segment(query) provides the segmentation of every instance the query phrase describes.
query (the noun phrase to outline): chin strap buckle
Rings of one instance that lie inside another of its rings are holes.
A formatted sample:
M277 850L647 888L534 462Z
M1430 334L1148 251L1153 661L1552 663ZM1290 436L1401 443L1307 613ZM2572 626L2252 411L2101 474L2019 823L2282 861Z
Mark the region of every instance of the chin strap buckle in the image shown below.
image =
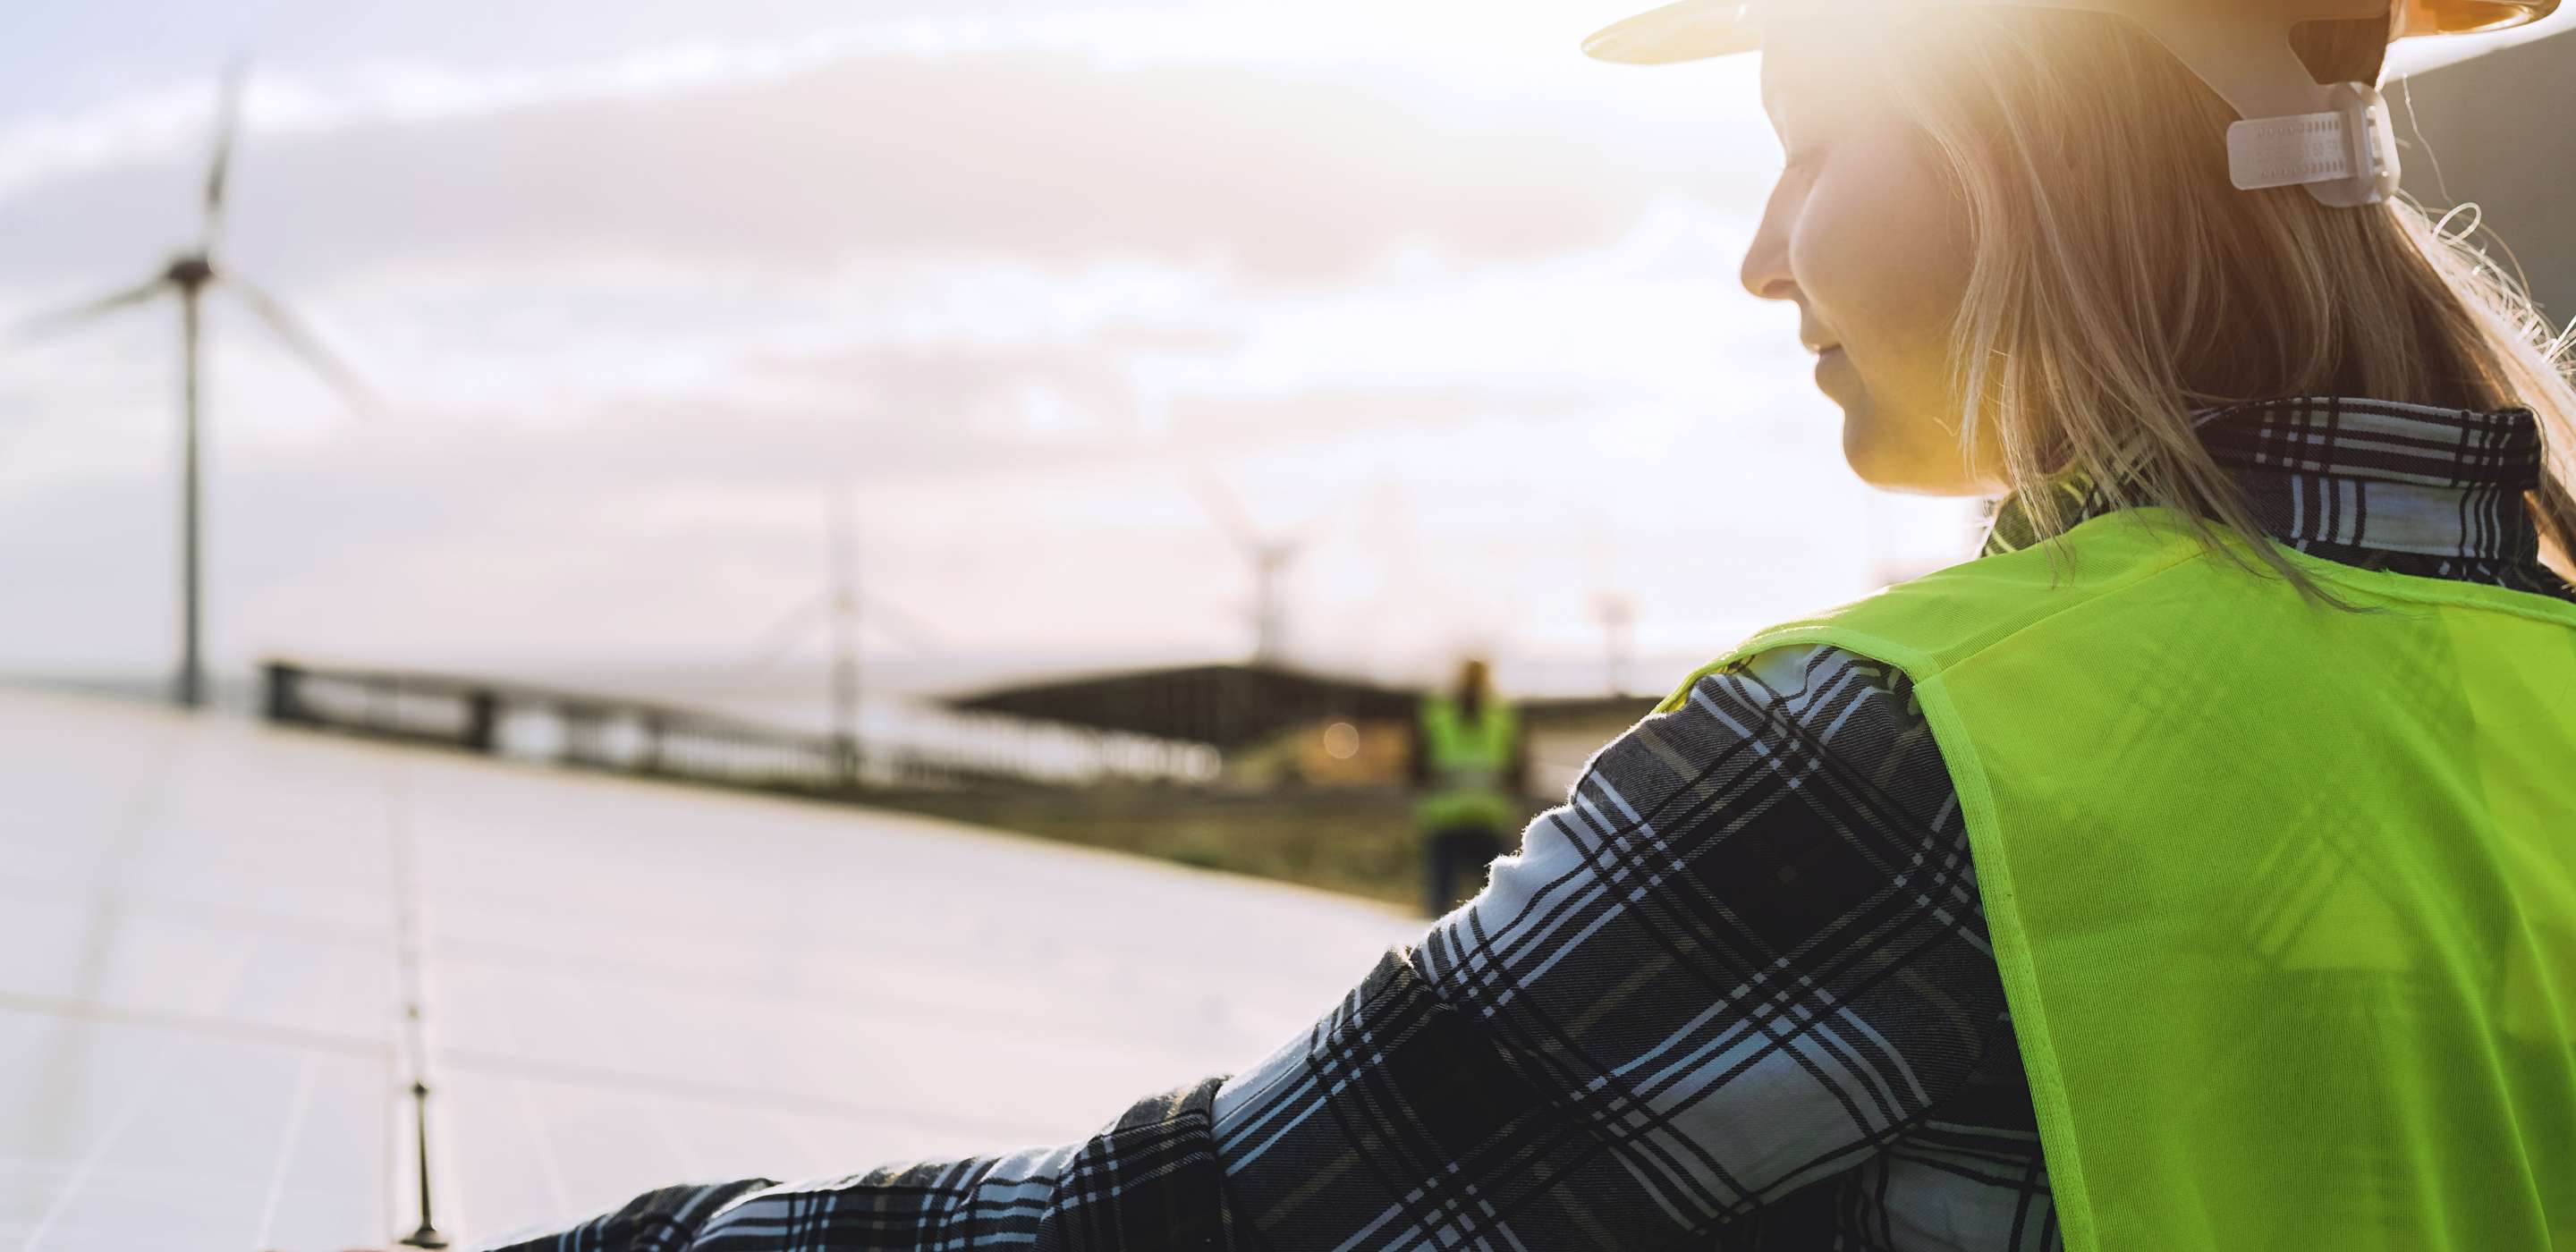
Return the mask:
M2303 185L2321 202L2339 208L2382 202L2397 190L2400 170L2393 129L2384 96L2368 83L2348 82L2321 88L2328 111L2238 121L2227 132L2232 183L2241 190Z

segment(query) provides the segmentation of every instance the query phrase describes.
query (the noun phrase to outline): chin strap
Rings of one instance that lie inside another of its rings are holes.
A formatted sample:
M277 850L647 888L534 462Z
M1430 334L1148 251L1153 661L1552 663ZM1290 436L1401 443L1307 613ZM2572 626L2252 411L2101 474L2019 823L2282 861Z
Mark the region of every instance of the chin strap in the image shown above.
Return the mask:
M2319 201L2338 208L2382 202L2397 190L2400 166L2386 103L2380 92L2368 84L2349 82L2322 88L2333 110L2235 122L2228 131L2231 180L2239 190L2305 185Z

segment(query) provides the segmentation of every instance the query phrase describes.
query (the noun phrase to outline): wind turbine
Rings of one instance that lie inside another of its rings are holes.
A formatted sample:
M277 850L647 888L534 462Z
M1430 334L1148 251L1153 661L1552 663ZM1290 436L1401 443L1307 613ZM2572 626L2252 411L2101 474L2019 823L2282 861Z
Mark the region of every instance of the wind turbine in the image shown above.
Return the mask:
M1280 662L1285 646L1286 622L1282 581L1309 545L1312 536L1266 536L1259 531L1237 497L1214 474L1204 472L1191 478L1201 504L1213 523L1230 538L1253 566L1255 581L1253 620L1255 630L1254 665Z
M1632 649L1632 630L1637 617L1637 604L1634 598L1622 593L1606 591L1596 595L1592 605L1594 617L1603 628L1606 660L1607 695L1618 697L1627 695L1627 679Z
M859 579L855 499L846 482L833 489L827 504L828 531L827 570L824 589L780 617L764 634L764 643L744 671L746 675L768 668L809 641L821 627L827 630L831 659L831 725L839 759L838 771L845 782L855 783L861 775L859 637L863 625L921 652L936 655L933 633L901 607L863 588Z
M1612 697L1625 697L1633 647L1633 631L1639 612L1636 598L1607 580L1619 567L1611 540L1612 518L1597 505L1583 508L1584 566L1597 579L1589 608L1593 620L1601 626L1605 660L1605 693Z
M355 409L363 411L371 405L367 390L302 321L264 291L216 265L213 257L222 224L229 162L238 124L245 69L238 61L227 70L219 88L213 149L204 183L201 229L195 244L170 259L159 272L137 286L28 322L22 332L39 333L170 295L178 297L181 318L182 394L182 601L181 656L174 688L181 706L198 707L205 699L201 641L201 315L205 292L219 285L230 291Z

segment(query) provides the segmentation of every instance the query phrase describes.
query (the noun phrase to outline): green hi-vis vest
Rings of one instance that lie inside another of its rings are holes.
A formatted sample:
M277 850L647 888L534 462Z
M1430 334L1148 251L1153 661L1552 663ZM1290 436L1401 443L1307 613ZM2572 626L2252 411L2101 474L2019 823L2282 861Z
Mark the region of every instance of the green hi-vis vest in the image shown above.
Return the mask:
M2291 553L2288 558L2359 613L2305 603L2292 586L2208 552L2165 510L2135 510L2089 520L2065 536L2071 567L2040 548L1972 561L1753 638L1719 665L1776 645L1829 643L1908 673L1959 795L2067 1248L2121 1252L2576 1249L2576 605L2500 588L2358 570Z
M1475 719L1469 720L1450 696L1435 693L1424 700L1419 713L1421 748L1425 755L1430 788L1417 806L1416 819L1425 828L1435 830L1467 826L1485 827L1506 835L1518 826L1524 813L1505 785L1516 748L1517 717L1506 703L1488 696Z

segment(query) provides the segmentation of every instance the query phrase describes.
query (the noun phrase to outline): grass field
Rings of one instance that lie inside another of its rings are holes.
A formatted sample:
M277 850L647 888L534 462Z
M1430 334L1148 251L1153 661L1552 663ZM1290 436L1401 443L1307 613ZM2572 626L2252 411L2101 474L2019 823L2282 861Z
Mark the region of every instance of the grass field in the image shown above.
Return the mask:
M1253 796L1212 794L1143 787L1106 787L1080 791L987 793L911 792L872 795L870 802L1060 841L1162 859L1196 867L1257 876L1411 906L1420 900L1422 871L1408 794L1400 791L1290 790Z

